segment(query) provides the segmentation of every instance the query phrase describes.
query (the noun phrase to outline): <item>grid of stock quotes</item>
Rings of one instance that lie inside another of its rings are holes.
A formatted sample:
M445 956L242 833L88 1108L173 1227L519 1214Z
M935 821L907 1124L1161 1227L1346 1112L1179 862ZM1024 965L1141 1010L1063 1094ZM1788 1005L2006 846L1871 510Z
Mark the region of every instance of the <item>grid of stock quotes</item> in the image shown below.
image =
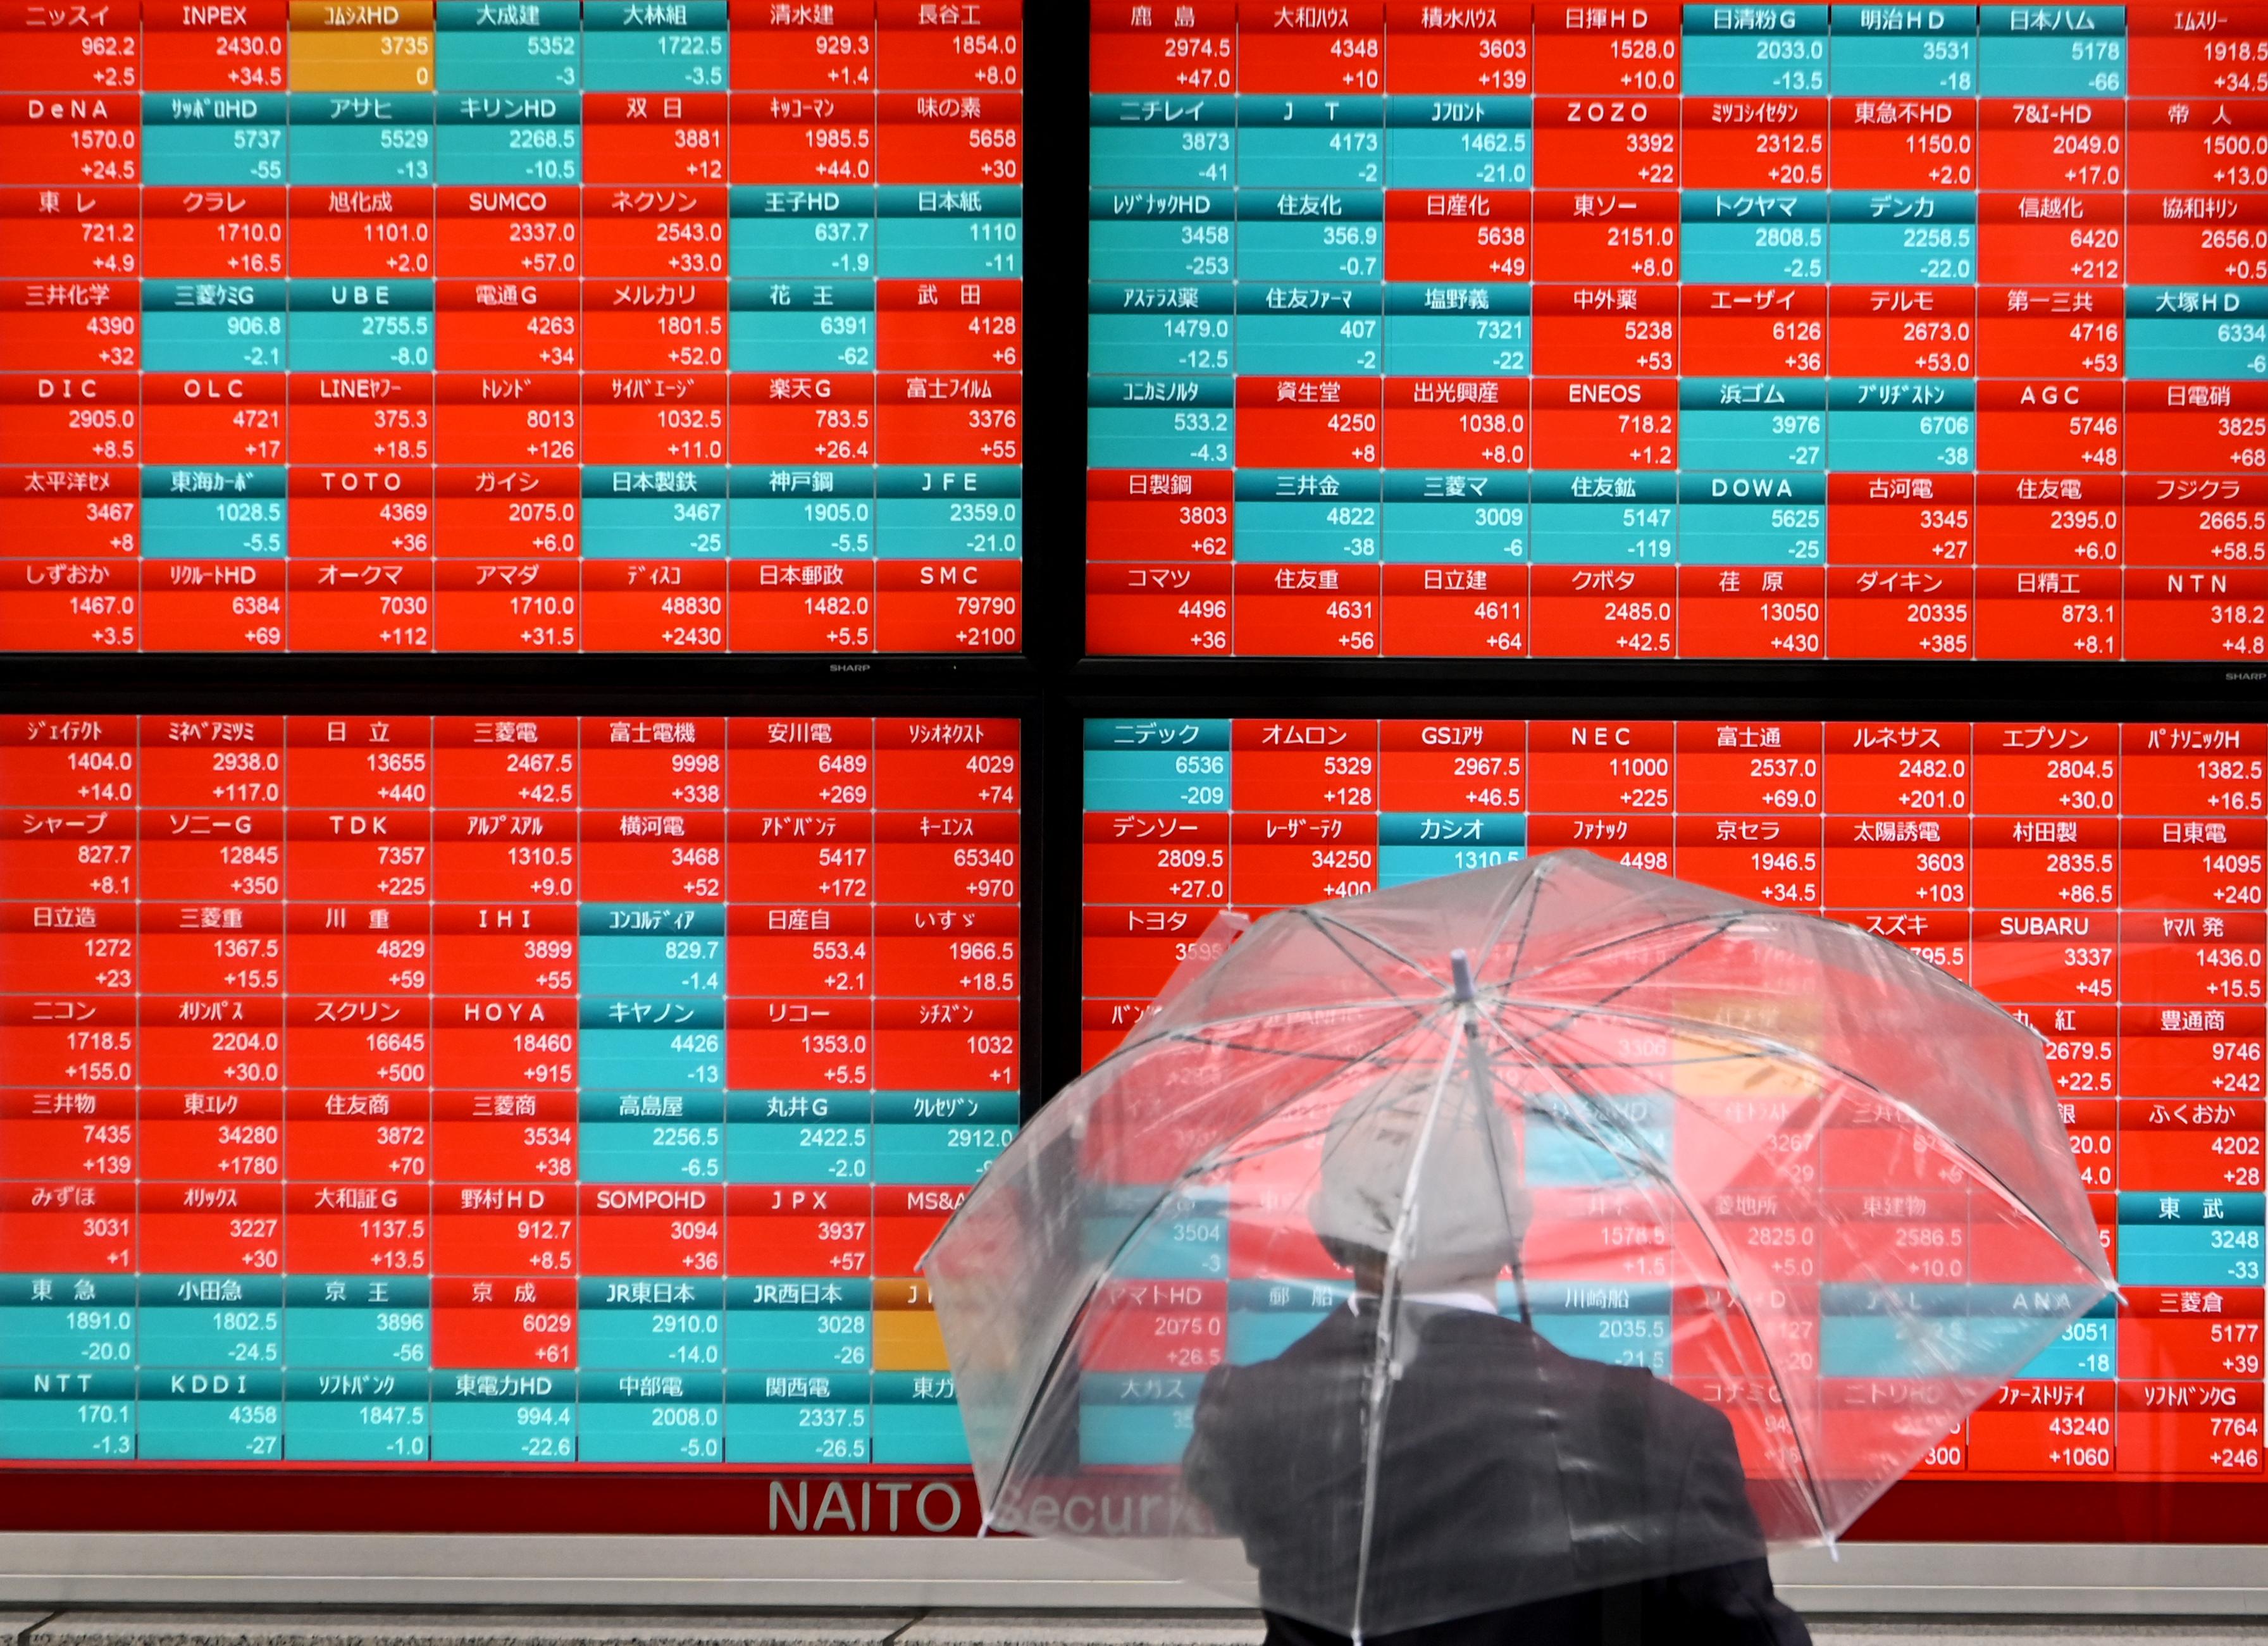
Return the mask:
M1086 614L1094 651L1197 656L2225 660L2268 655L2268 9L2255 5L1560 4L1094 0L1092 10Z
M2076 1158L2123 1292L2061 1338L1926 1458L1922 1476L2200 1479L2261 1477L2264 1056L2268 1056L2268 725L2235 724L1213 719L1090 719L1084 732L1084 1061L1114 1047L1221 907L1257 913L1572 847L1883 934L1979 989L2043 1034ZM1275 1355L1344 1295L1344 1274L1307 1287L1245 1277L1265 1241L1240 1241L1233 1204L1218 1199L1181 1207L1153 1285L1123 1306L1161 1324L1114 1336L1125 1361L1083 1388L1081 1437L1090 1459L1153 1465L1177 1457L1205 1366ZM1640 1205L1595 1212L1596 1247L1535 1288L1539 1326L1569 1350L1679 1376L1674 1323L1698 1304L1662 1282L1661 1231ZM1786 1283L1821 1288L1820 1368L1855 1415L1909 1364L1861 1294L1806 1253L1805 1229L1763 1204L1714 1206L1725 1238L1784 1253ZM1830 1135L1822 1153L1828 1190L1848 1189L1847 1213L1881 1221L1918 1298L1985 1276L1989 1253L1970 1252L1961 1192L1885 1191L1879 1150ZM1663 1101L1638 1118L1675 1159L1675 1104Z
M1020 646L1023 33L1017 0L21 0L0 22L0 649L38 651L653 652L984 652Z
M1016 723L987 719L11 716L0 738L0 1463L966 1466L952 1380L917 1258L1020 1120L1020 752Z

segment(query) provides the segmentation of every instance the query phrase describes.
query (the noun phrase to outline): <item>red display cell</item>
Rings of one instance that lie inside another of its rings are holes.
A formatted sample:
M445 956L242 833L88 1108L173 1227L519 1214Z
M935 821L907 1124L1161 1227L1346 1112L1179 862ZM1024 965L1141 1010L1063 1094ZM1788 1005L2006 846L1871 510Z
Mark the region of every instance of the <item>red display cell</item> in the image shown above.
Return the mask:
M576 1362L578 1334L578 1297L574 1280L514 1276L492 1279L441 1278L433 1283L431 1362L438 1370L459 1369L571 1368Z

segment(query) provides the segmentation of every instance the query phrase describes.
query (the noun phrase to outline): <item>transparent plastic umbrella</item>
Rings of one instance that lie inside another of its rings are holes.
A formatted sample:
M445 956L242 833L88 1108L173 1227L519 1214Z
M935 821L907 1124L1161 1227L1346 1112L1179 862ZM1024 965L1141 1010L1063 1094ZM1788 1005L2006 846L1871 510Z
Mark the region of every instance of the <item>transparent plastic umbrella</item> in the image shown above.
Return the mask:
M978 1183L925 1260L990 1528L1070 1537L1357 1637L1618 1584L1658 1580L1837 1536L1975 1407L2108 1297L2113 1285L2036 1036L1935 967L1857 930L1566 852L1214 928L1122 1047L1047 1106Z

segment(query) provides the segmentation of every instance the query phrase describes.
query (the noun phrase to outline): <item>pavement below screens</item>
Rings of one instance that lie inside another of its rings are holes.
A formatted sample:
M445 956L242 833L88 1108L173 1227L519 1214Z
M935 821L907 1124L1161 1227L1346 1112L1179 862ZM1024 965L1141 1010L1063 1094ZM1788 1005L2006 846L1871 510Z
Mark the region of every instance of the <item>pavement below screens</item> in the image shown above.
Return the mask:
M529 1613L506 1611L314 1612L29 1609L0 1613L0 1646L1256 1646L1263 1633L1256 1615L1218 1613L1012 1613L963 1611ZM2101 1617L1970 1620L1822 1617L1810 1620L1816 1646L2268 1646L2268 1619L2134 1620Z

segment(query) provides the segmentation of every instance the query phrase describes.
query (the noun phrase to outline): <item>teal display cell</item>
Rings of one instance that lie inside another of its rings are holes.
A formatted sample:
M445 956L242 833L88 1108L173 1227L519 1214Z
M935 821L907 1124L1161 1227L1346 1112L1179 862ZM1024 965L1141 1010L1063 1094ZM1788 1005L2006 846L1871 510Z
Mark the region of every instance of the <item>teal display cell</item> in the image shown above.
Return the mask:
M799 1371L862 1376L871 1364L873 1352L868 1282L829 1282L770 1283L734 1282L725 1338L727 1363L734 1371ZM806 1306L804 1300L816 1290L823 1296L831 1290L837 1300L818 1306Z
M1083 787L1085 809L1095 812L1228 812L1228 753L1201 749L1089 748L1083 754Z
M1389 501L1384 506L1383 560L1388 563L1509 567L1526 563L1528 551L1529 506L1523 498L1500 502L1446 497L1423 502ZM1491 479L1518 481L1519 476L1495 476Z
M1340 566L1376 564L1380 560L1382 504L1376 500L1340 496L1288 502L1237 500L1233 511L1236 558L1241 563Z
M1283 308L1274 312L1242 312L1236 316L1236 371L1242 377L1374 377L1386 361L1386 321L1372 292L1307 292L1298 303L1325 299L1321 308ZM1336 301L1352 296L1355 304ZM1260 292L1264 303L1271 292Z
M1092 313L1088 321L1089 371L1106 374L1177 376L1203 372L1224 373L1232 370L1234 320L1226 310L1215 312L1159 313Z
M580 1460L586 1462L667 1463L717 1462L725 1457L723 1378L712 1374L688 1375L648 1373L610 1378L593 1374L581 1378L578 1414Z
M300 93L291 97L287 148L287 179L293 185L423 185L433 182L436 134L432 98L429 95L406 94L339 99L361 114L336 114L328 95Z
M1828 261L1831 280L1837 284L1969 285L1977 280L1977 225L1972 222L1912 221L1850 221L1838 217L1830 228Z
M1668 1373L1671 1345L1671 1319L1666 1308L1658 1312L1592 1312L1535 1310L1532 1316L1535 1329L1554 1346L1571 1356L1614 1365L1642 1367L1660 1376Z
M1086 414L1086 456L1091 466L1106 468L1228 468L1233 466L1233 411L1226 408L1089 408Z
M1565 1117L1540 1108L1530 1113L1526 1136L1530 1181L1540 1187L1584 1187L1624 1186L1630 1182L1631 1173L1602 1142L1615 1136L1614 1128L1634 1135L1660 1158L1669 1158L1674 1128L1673 1102L1666 1098L1625 1097L1612 1099L1613 1116L1602 1117L1579 1105Z
M141 327L144 364L147 371L191 373L202 371L281 372L287 364L287 320L279 295L275 307L153 311L147 307L147 289ZM193 364L202 356L203 366Z
M392 372L428 371L433 364L433 314L429 312L409 312L376 307L357 311L293 312L288 318L288 346L291 364L297 371L339 372Z
M1523 377L1530 373L1532 321L1526 314L1482 314L1468 312L1408 313L1390 310L1384 318L1384 371L1390 376Z
M0 1370L22 1368L92 1370L131 1368L136 1363L136 1291L134 1281L113 1277L13 1275L0 1276Z
M1683 42L1683 92L1689 96L1764 97L1773 96L1817 97L1829 91L1828 9L1827 5L1749 7L1748 15L1764 21L1754 32L1701 33L1692 26L1694 8L1689 8ZM1723 8L1702 8L1704 15Z
M1179 1459L1193 1432L1195 1402L1202 1379L1175 1375L1136 1373L1121 1375L1089 1374L1082 1381L1079 1411L1079 1457L1086 1466L1167 1466Z
M874 316L871 312L749 311L736 306L730 316L728 334L732 365L735 371L855 372L872 369L874 362Z
M966 1466L969 1459L966 1435L954 1399L955 1383L950 1373L876 1373L872 1380L874 1462L885 1465L926 1465L942 1466Z
M1679 517L1675 502L1609 499L1594 502L1538 501L1532 505L1531 559L1539 564L1637 565L1673 563L1675 559Z
M725 552L726 501L720 495L630 499L609 496L586 496L584 505L585 532L584 554L587 559L692 560L723 557Z
M442 123L437 129L436 176L441 185L577 184L582 177L582 131L578 124L556 120L513 124L498 122ZM526 99L572 110L578 107L573 99Z
M719 936L695 933L587 937L581 946L579 983L582 996L629 996L656 999L700 996L721 996L724 992L724 939Z
M873 1460L870 1385L865 1374L770 1372L734 1374L727 1378L726 1459L733 1462L854 1465Z
M1968 410L1873 410L1831 408L1828 415L1828 457L1830 468L1839 472L1881 473L1966 472L1975 467L1975 412Z
M1238 136L1232 127L1160 122L1130 123L1112 120L1103 108L1095 107L1090 114L1089 183L1100 187L1220 187L1233 180ZM1118 99L1096 99L1094 103L1117 105Z
M582 37L579 27L453 26L445 19L436 36L435 84L442 93L492 91L527 92L572 92L581 85ZM561 9L554 4L541 8L546 16ZM491 15L504 14L507 8L492 7Z
M282 497L220 496L194 498L173 496L145 498L143 504L142 554L145 559L258 560L280 558L285 554L287 504Z
M2112 1318L2090 1317L2074 1322L2022 1368L2016 1377L2024 1380L2109 1379L2116 1376L2117 1322Z
M953 1185L973 1184L1012 1139L1018 1128L1014 1123L944 1123L877 1125L873 1132L875 1177L879 1182Z
M431 1408L431 1448L437 1462L568 1463L577 1459L577 1412L573 1377L519 1371L450 1374L438 1380Z
M2171 379L2244 380L2268 378L2268 317L2245 313L2200 318L2161 318L2154 315L2130 319L2127 322L2125 373L2128 381Z
M430 1364L431 1328L427 1282L296 1277L288 1283L285 1324L286 1362L295 1370L385 1367L421 1371Z
M589 1370L714 1370L725 1364L724 1317L722 1309L594 1307L586 1302L578 1312L577 1329L578 1363Z
M789 1185L865 1184L873 1177L873 1143L866 1101L858 1099L854 1112L850 1105L837 1099L828 1105L830 1112L784 1121L735 1121L727 1127L726 1151L734 1181ZM740 1113L742 1098L755 1094L735 1094L733 1113Z
M130 1371L32 1370L0 1372L0 1460L124 1460L135 1458L137 1420L135 1377Z
M138 1363L146 1369L226 1368L247 1371L284 1365L284 1319L280 1282L269 1282L262 1290L272 1293L272 1300L185 1304L150 1302L142 1308L137 1348Z
M1441 845L1404 845L1381 849L1378 856L1379 883L1381 890L1446 874L1499 866L1522 859L1525 850L1517 845L1480 844Z
M1896 10L1838 4L1834 8L1830 50L1830 88L1837 97L1961 97L1977 94L1977 8L1972 5L1933 5Z
M1185 280L1228 280L1233 272L1234 228L1226 218L1192 217L1182 220L1099 220L1089 223L1089 277L1097 281L1140 283Z
M1755 408L1684 410L1680 415L1678 451L1682 467L1687 471L1826 471L1826 410L1817 407L1773 407Z
M592 1123L587 1119L579 1129L578 1161L579 1179L586 1183L678 1183L722 1180L725 1172L725 1128L713 1121L642 1120Z
M2122 1224L2118 1235L2117 1259L2117 1276L2121 1285L2257 1285L2261 1284L2263 1232L2258 1226L2222 1226L2171 1223Z
M1688 222L1682 224L1681 278L1688 283L1745 283L1824 284L1828 276L1828 224L1823 221Z
M276 1461L284 1456L284 1428L282 1374L264 1373L184 1373L142 1377L137 1404L137 1456L146 1460Z
M1822 1376L1833 1378L1932 1378L1947 1364L1989 1364L2014 1357L2025 1363L2054 1338L2053 1322L2005 1313L1904 1315L1886 1312L1858 1315L1828 1314L1820 1323Z
M1386 134L1377 116L1371 124L1295 125L1266 121L1252 123L1241 114L1235 159L1238 184L1248 187L1312 189L1365 189L1379 187L1384 183ZM1243 103L1272 102L1280 107L1292 99L1244 99ZM1367 101L1374 105L1379 99L1343 99L1343 105Z
M583 73L587 89L597 92L720 90L727 85L728 37L718 14L716 27L605 27L586 18L583 38ZM724 5L652 7L653 14L723 13Z
M1389 188L1525 189L1533 182L1533 143L1530 130L1493 127L1408 128L1398 125L1388 132L1385 180Z
M151 94L144 96L142 106L146 140L143 153L143 181L148 186L279 186L286 180L287 130L284 98L278 96L240 97L207 93Z
M913 279L1015 279L1022 276L1022 228L1020 219L1008 216L962 216L940 214L933 216L883 216L876 224L876 273L879 277Z
M423 1373L411 1378L390 1373L306 1374L295 1371L286 1378L284 1454L287 1461L418 1462L431 1455L428 1379Z
M863 560L873 557L876 503L871 498L749 497L733 496L727 509L729 550L733 558L775 560Z
M2119 98L2126 94L2127 66L2124 5L2057 6L1983 6L1982 32L1978 42L1979 95L1992 98ZM2039 24L2051 20L2054 26L2042 32ZM2018 13L2025 27L2017 33Z
M877 501L880 558L886 560L1012 560L1019 558L1022 543L1020 500L1013 498L967 498L939 496L924 498L884 496Z
M1685 503L1681 505L1679 560L1683 564L1704 566L1799 566L1823 564L1827 511L1824 503L1785 502L1740 503Z
M876 225L863 200L841 215L744 216L735 213L727 228L732 269L745 276L757 272L774 279L824 282L863 281L876 270Z
M1088 1245L1102 1249L1089 1255L1103 1255L1125 1238L1125 1245L1113 1272L1122 1278L1145 1280L1223 1280L1228 1275L1228 1218L1210 1213L1201 1207L1171 1203L1146 1221L1129 1240L1123 1227L1113 1231L1094 1225L1087 1230Z
M585 1089L695 1091L723 1087L724 1033L720 1028L634 1029L585 1027L579 1033L579 1074Z
M1243 281L1294 283L1374 282L1382 276L1385 231L1375 196L1359 212L1327 220L1298 219L1286 221L1241 217L1236 227L1235 253L1237 276Z

